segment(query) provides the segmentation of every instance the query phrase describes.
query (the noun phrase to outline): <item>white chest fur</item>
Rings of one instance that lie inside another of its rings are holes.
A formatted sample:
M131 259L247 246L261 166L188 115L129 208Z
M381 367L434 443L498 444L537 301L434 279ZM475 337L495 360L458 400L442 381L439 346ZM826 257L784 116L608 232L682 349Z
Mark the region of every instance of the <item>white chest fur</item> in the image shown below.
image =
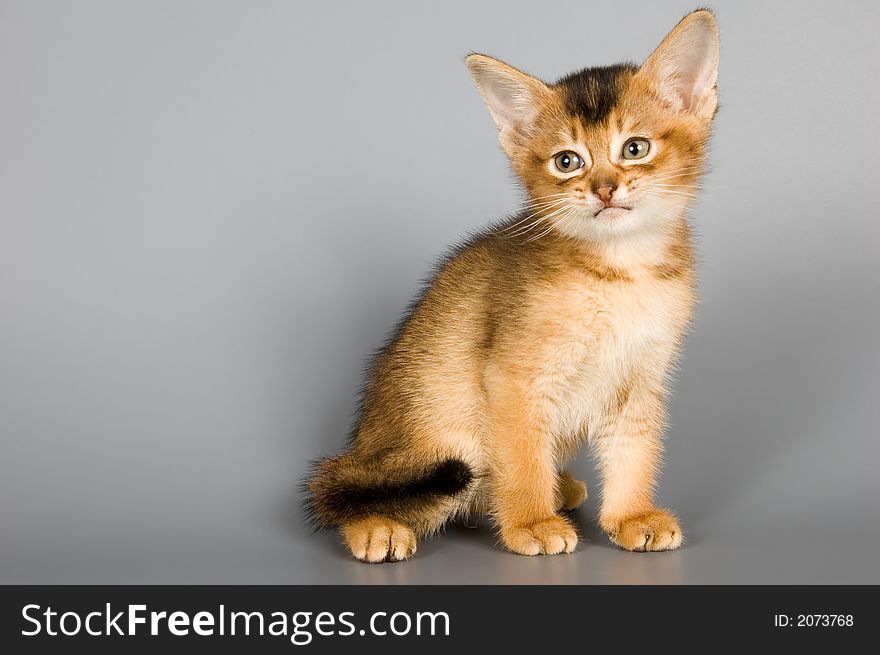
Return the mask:
M555 434L566 436L593 432L590 428L600 421L618 392L634 378L662 380L668 371L689 319L692 301L691 290L683 280L661 280L653 278L637 281L563 285L559 290L558 305L560 312L551 321L553 329L542 345L544 366L539 377L540 392L547 399Z

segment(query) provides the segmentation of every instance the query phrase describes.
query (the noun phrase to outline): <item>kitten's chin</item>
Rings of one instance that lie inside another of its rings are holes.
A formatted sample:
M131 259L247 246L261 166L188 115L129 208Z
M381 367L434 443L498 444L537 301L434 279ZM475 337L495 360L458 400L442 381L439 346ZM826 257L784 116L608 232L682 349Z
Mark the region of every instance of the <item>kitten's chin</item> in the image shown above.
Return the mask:
M595 219L610 221L624 220L627 215L632 211L628 208L622 207L605 207L593 215Z
M559 221L556 226L560 233L573 238L585 240L593 242L610 240L641 231L646 228L643 211L620 207L606 207L599 211L583 211L573 220L569 219Z

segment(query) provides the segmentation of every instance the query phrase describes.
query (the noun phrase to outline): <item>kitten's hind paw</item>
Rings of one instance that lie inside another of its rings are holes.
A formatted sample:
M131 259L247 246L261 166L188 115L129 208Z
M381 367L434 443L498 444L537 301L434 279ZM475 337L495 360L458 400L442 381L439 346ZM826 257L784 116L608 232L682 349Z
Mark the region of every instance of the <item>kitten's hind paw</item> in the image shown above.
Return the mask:
M557 497L557 511L570 511L580 506L587 498L588 494L586 485L583 481L576 479L568 473L564 472L559 475Z
M574 551L578 540L576 532L571 525L565 518L558 516L553 516L526 527L516 528L502 528L501 537L504 544L510 551L523 555L529 555L569 553Z
M360 520L344 524L340 529L343 540L353 556L359 560L370 563L395 562L410 558L416 552L417 544L416 537L412 529L392 519L382 516L371 516Z
M683 539L682 530L675 516L665 510L652 510L625 519L617 523L607 531L612 541L618 546L627 550L640 552L651 551L661 551L678 549L682 545Z

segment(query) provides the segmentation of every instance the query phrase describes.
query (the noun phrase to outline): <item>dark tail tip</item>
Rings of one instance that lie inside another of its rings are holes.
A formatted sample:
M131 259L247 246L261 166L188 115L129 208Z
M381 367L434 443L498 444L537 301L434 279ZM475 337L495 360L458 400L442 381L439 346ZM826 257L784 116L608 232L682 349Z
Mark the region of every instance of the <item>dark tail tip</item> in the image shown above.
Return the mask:
M380 514L404 520L429 511L445 498L453 497L467 490L474 479L474 473L466 463L458 459L449 458L426 468L403 471L390 471L367 467L342 457L328 460L318 465L311 480L307 485L306 515L316 528L334 526L372 514Z

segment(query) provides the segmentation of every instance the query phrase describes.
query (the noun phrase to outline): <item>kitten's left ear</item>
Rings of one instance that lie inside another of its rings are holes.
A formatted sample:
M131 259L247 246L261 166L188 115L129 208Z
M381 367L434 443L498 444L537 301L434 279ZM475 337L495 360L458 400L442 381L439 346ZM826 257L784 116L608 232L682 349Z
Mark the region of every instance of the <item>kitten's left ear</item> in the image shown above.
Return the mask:
M676 108L707 120L713 118L717 105L717 74L720 48L718 27L714 16L710 10L696 10L685 17L667 36L642 67L640 72L651 80L662 97Z

